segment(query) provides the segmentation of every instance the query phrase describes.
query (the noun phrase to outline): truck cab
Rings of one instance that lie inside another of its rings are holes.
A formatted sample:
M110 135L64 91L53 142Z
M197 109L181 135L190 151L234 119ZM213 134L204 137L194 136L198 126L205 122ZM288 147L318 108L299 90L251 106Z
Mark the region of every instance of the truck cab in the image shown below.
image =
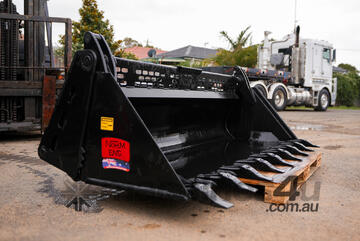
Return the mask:
M267 82L268 99L273 100L274 107L279 110L290 105L304 105L314 107L316 110L325 111L329 105L334 105L336 98L336 79L333 79L332 64L336 59L336 51L330 43L322 40L304 39L299 37L300 28L298 26L294 32L285 36L282 40L276 41L270 41L268 38L270 32L266 31L263 45L259 46L258 51L258 68L264 70L279 71L279 74L283 73L289 73L290 78L284 79L281 84L279 81ZM281 102L279 99L286 98ZM275 106L280 103L282 106ZM279 103L275 102L277 98Z

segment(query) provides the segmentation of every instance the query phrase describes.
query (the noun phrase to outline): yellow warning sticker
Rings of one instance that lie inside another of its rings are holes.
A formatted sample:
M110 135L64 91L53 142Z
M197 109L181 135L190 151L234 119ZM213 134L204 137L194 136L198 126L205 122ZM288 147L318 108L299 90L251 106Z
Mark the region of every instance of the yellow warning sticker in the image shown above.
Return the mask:
M114 118L110 117L101 117L101 121L100 128L102 130L110 131L113 131L114 125Z

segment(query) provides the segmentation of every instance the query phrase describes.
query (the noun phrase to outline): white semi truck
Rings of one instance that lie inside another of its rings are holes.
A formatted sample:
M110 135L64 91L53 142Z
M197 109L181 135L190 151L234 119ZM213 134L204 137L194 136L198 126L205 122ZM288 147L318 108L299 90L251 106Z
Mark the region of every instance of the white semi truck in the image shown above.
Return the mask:
M265 37L263 43L258 49L258 64L257 68L247 68L243 67L249 78L251 87L259 89L267 98L278 111L284 110L287 106L294 106L305 105L319 111L325 111L330 106L334 105L336 100L336 94L337 80L332 75L332 64L336 59L336 51L330 43L322 40L305 39L299 38L300 28L299 25L293 33L286 35L282 40L276 41L271 41L267 38L271 32L265 31ZM208 71L229 74L233 72L233 67L222 66L220 67L208 67L202 68Z
M268 37L270 33L266 30L263 45L259 46L258 51L258 69L245 68L251 81L251 86L260 89L264 95L268 98L277 110L283 110L288 106L292 106L305 105L319 111L325 111L327 107L335 104L337 79L333 77L332 63L336 60L336 51L330 43L322 40L305 39L299 38L300 27L298 26L293 33L286 36L281 40L277 41L269 41Z

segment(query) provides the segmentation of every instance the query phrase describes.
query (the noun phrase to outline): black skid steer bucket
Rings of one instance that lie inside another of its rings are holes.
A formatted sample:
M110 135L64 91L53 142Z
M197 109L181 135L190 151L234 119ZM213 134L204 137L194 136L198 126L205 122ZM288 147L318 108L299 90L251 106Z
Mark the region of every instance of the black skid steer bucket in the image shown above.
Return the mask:
M233 75L216 74L197 69L159 65L113 57L105 40L101 35L85 33L85 49L75 54L69 73L49 125L44 134L39 147L39 157L64 171L75 180L81 180L87 183L135 191L146 194L183 200L194 199L207 200L212 204L227 208L233 205L220 198L213 190L215 186L228 185L253 192L257 189L243 183L238 179L249 177L262 180L271 180L257 171L268 170L279 173L284 171L274 166L279 164L293 166L284 159L300 160L297 155L308 155L303 151L309 151L308 147L313 145L296 137L261 94L249 87L248 79L240 68L235 68Z

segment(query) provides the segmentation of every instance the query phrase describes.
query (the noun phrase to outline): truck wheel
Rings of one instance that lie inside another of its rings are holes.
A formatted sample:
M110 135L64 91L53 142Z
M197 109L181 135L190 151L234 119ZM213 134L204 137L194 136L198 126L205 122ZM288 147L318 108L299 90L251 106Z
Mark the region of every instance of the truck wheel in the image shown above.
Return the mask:
M287 95L286 90L281 86L277 86L279 87L276 87L273 93L272 97L271 102L273 106L277 111L281 111L285 109L287 104Z
M318 104L315 108L316 111L326 111L329 105L330 101L330 97L328 91L326 89L322 89L319 94L318 99Z
M259 84L255 85L254 88L255 88L260 91L260 92L265 98L266 100L267 98L267 90L264 88L265 87Z

